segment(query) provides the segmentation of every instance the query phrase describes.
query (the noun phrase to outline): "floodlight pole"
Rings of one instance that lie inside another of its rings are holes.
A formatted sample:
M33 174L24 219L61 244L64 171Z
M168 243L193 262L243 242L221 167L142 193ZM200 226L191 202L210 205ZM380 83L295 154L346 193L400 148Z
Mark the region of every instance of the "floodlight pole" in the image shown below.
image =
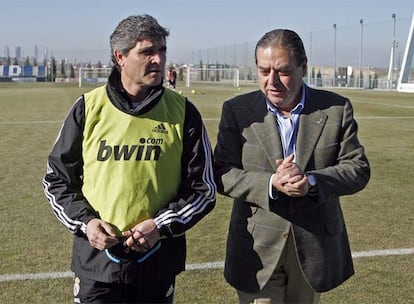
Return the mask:
M308 66L307 71L308 69L308 79L309 85L313 85L312 72L311 73L313 63L312 60L313 60L312 55L312 32L310 32L310 44L309 51Z
M336 82L337 78L336 73L336 24L333 24L334 32L334 79L333 86L336 87Z
M393 22L393 42L392 46L393 50L392 55L393 56L392 59L393 63L392 65L391 82L391 89L393 89L393 76L394 72L395 58L396 38L396 14L394 13L392 14Z
M362 53L363 45L363 19L360 19L361 28L360 41L360 50L359 67L358 84L357 88L361 87L361 82L362 70L361 72L362 66L362 57L363 51Z
M396 40L395 36L396 28L396 14L394 13L392 14L393 22L393 39L391 51L389 67L388 75L389 89L392 90L393 90L393 84L394 64L395 56Z

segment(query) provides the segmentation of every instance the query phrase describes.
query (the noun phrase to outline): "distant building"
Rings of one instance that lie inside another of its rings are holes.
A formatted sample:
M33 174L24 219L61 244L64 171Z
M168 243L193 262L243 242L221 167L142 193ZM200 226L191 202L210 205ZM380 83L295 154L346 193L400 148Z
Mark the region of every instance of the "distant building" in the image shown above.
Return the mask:
M48 53L48 49L49 48L45 47L43 49L43 60L48 60L49 58Z
M37 63L38 59L38 54L39 56L38 52L38 48L39 47L35 46L34 51L34 58Z
M4 48L4 56L5 58L9 58L10 56L10 50L8 45L7 44Z
M20 46L17 46L16 48L16 52L15 56L17 60L20 60L22 57L22 51Z

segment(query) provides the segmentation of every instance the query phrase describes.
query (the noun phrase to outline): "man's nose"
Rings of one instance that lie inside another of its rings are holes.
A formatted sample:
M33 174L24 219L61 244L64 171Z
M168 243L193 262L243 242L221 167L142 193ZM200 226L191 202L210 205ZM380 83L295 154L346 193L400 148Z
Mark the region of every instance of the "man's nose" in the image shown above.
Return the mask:
M275 70L272 69L269 74L269 78L273 84L275 83L279 83L280 81L279 73Z
M158 52L154 54L153 55L151 58L151 63L155 63L160 64L163 60L165 57L166 56L159 52Z

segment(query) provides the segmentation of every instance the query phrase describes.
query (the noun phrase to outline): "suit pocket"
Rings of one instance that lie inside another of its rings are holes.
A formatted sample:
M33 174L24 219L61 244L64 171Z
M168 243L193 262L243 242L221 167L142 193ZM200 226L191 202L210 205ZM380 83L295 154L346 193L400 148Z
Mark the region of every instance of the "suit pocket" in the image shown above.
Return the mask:
M255 250L259 252L267 249L265 248L280 247L282 243L283 245L285 240L284 235L288 229L285 225L281 224L280 226L274 225L273 226L256 223L249 222L247 229L251 235L254 241L254 246Z

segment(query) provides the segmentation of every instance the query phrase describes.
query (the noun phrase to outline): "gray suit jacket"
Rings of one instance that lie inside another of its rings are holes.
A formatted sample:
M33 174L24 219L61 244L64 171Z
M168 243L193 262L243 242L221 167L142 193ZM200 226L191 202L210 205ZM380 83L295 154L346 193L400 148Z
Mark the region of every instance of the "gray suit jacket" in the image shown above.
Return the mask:
M305 172L314 174L317 180L318 195L293 198L280 194L276 200L272 200L268 194L269 179L276 169L276 159L283 159L283 151L275 117L267 109L264 95L258 91L235 97L223 104L217 144L215 149L216 181L220 193L235 198L229 227L225 268L225 278L235 288L248 292L255 292L262 288L269 279L275 268L286 241L286 234L291 228L294 235L299 262L306 278L314 290L320 292L327 291L339 285L354 273L351 254L344 220L339 200L339 196L352 194L364 188L370 177L370 166L357 136L357 125L353 117L353 110L349 100L334 93L306 87L305 108L300 116L296 147L296 162Z

